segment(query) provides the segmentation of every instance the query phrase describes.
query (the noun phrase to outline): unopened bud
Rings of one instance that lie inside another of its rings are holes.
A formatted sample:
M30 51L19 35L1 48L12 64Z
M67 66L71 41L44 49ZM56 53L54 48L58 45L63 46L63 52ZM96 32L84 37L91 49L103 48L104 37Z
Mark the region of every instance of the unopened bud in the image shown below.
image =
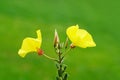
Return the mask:
M38 55L43 55L44 51L40 49L37 50Z
M54 47L57 47L59 42L59 38L56 28L55 30L54 41Z

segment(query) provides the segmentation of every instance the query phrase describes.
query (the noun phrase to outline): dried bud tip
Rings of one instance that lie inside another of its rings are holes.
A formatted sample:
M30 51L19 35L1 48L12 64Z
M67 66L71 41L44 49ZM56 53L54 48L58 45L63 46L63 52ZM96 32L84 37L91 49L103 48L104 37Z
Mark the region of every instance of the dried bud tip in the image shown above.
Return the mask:
M43 55L44 51L40 49L37 50L38 55Z

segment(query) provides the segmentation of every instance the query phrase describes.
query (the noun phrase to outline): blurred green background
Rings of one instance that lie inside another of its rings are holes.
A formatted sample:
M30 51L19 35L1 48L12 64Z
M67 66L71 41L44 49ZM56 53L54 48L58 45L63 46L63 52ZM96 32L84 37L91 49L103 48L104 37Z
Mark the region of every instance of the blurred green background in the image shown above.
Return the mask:
M66 35L65 31L67 27L78 24L81 26L80 27L85 29L92 34L93 38L97 45L95 48L86 48L88 49L77 48L73 49L66 58L64 63L68 65L67 71L69 74L69 80L120 80L120 1L118 0L113 0L115 1L109 0L0 0L0 80L55 80L56 74L57 74L56 70L55 63L47 59L42 56L38 56L37 54L30 54L25 57L27 58L21 58L17 53L21 45L23 39L28 36L31 37L36 37L36 33L34 32L38 29L41 29L43 39L42 48L45 52L47 54L51 56L55 57L54 49L53 47L54 29L56 28L58 32L61 42L65 41Z

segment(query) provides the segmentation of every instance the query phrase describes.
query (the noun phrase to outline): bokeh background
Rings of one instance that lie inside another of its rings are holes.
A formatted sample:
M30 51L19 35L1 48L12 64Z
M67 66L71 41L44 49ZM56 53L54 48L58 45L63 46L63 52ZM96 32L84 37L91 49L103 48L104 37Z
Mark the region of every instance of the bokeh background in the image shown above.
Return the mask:
M55 80L56 74L57 74L55 64L53 61L49 60L42 56L38 56L37 54L30 54L25 57L27 58L22 58L17 54L20 47L23 39L28 36L31 37L36 37L36 33L34 32L38 29L41 29L43 39L42 48L45 52L47 54L54 57L57 55L54 52L53 43L54 33L54 29L56 28L58 32L61 41L64 42L66 38L66 28L72 25L80 24L79 25L80 27L85 29L92 34L93 38L97 45L95 48L85 48L87 49L77 48L73 49L67 56L65 60L65 64L68 66L67 71L69 74L69 80L120 80L120 1L118 0L0 0L0 80Z

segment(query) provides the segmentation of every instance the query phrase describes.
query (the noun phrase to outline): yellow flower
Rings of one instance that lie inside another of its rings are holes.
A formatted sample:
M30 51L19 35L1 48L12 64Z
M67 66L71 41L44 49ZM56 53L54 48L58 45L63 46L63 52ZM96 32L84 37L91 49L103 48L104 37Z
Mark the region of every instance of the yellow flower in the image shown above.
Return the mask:
M27 53L32 52L37 52L38 50L38 48L39 50L42 42L41 31L39 30L36 31L37 35L37 38L32 38L28 37L23 40L21 48L18 52L18 53L21 57L25 57Z
M92 37L91 34L89 34L86 30L82 29L81 28L80 30L78 25L74 26L71 26L67 28L66 32L68 37L71 41L72 42L72 46L77 46L83 48L91 47L95 47L96 46L95 42L94 42Z

